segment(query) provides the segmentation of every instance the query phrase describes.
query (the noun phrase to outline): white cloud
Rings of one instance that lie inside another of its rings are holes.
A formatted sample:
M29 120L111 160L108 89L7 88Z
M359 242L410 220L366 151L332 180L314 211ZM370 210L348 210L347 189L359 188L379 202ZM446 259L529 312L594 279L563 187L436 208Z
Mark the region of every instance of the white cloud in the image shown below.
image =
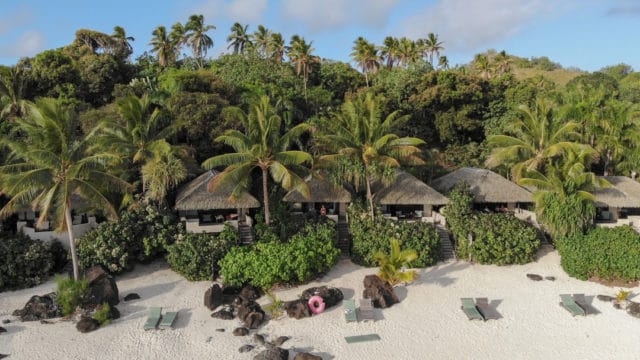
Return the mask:
M29 31L20 35L14 42L6 44L0 44L0 57L17 57L32 56L44 49L45 43L45 38L44 34L38 31Z
M251 23L256 23L261 21L268 7L268 0L206 0L190 12L192 13L203 14L207 22L214 20L228 19L232 22Z
M400 0L326 0L322 1L316 0L282 0L283 15L290 21L298 23L309 28L312 32L331 31L339 30L339 28L355 25L373 27L381 27L387 24L389 14L394 6L398 4Z
M509 38L521 31L525 27L536 21L565 10L569 3L554 0L438 0L432 5L427 7L422 11L407 19L403 34L413 38L423 38L430 32L437 33L448 51L472 51L482 48L490 47L495 42Z

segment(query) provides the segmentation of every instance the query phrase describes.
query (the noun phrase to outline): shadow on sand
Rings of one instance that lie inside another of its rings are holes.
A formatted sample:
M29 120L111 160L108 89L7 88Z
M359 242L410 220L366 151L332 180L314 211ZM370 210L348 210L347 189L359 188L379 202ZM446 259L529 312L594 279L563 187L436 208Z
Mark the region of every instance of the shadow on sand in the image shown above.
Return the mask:
M422 269L418 270L419 278L413 283L417 285L424 284L435 284L442 287L446 287L452 284L456 281L456 277L448 276L452 273L463 270L469 267L470 263L459 261L455 261L457 262L441 263L430 268Z

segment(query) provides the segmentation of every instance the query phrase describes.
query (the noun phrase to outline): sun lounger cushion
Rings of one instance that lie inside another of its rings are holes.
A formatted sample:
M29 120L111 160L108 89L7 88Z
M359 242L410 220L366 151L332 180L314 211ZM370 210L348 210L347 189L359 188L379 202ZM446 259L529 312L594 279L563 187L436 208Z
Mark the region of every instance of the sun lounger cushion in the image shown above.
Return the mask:
M472 298L461 298L461 302L462 304L461 308L468 318L470 320L475 320L473 319L481 320L485 320L481 313L478 311Z
M355 300L351 299L346 299L348 300L343 300L343 306L345 314L345 320L348 322L353 322L357 321L357 316L356 311Z
M167 312L162 318L161 323L157 326L161 329L166 329L171 328L173 327L173 323L177 315L177 312Z
M484 319L487 320L491 319L496 320L502 317L500 315L490 304L487 298L476 298L476 302L475 305L478 310L481 314Z
M162 308L160 307L151 307L149 310L148 317L146 323L144 324L144 328L145 330L156 329L161 318L161 314Z
M345 337L346 342L350 344L353 343L369 341L380 340L380 336L377 334L366 334L368 335L349 336Z
M575 302L572 296L568 294L562 294L560 295L561 301L560 305L566 309L568 311L574 316L579 315L585 316L586 314L583 308L582 308L577 304Z
M599 314L600 312L589 303L586 299L584 295L585 294L573 294L572 296L576 304L582 308L585 312L586 315L590 315Z

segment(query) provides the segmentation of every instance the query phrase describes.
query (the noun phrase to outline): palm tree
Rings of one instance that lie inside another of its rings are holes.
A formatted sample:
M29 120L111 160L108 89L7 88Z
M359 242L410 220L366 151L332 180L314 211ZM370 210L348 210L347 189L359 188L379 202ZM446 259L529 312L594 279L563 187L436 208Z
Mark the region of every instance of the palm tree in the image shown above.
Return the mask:
M152 47L151 51L155 53L157 57L159 65L164 68L168 66L172 62L175 57L174 49L174 45L168 35L165 26L158 26L152 33L153 37L149 43Z
M160 141L151 147L154 155L141 167L141 171L145 199L159 203L164 203L169 189L174 187L187 178L188 172L184 162L176 153L173 147L165 141Z
M536 208L537 217L549 230L554 237L570 235L583 232L591 226L592 221L596 214L596 210L594 205L595 197L591 192L597 189L610 186L609 182L585 170L597 155L596 151L588 146L579 146L566 151L564 157L554 165L546 168L547 175L535 170L530 171L527 177L520 179L519 184L534 187L536 190L533 196Z
M4 74L0 73L0 121L7 119L12 120L26 115L29 108L30 102L24 98L25 79L18 68L12 68Z
M10 150L9 159L0 169L0 181L1 191L12 197L0 211L0 217L6 217L27 207L39 210L38 227L50 218L58 231L66 230L69 236L69 243L72 259L74 278L79 279L78 264L72 222L72 197L78 196L90 207L104 211L109 218L117 218L117 212L103 192L106 188L110 191L129 191L130 185L106 171L105 165L115 155L107 153L95 153L91 154L87 152L92 136L78 136L79 124L77 118L59 101L52 99L41 99L36 105L31 107L26 118L17 120L16 125L26 137L18 140L5 135L0 141Z
M130 36L127 36L126 32L124 28L120 26L115 26L113 30L114 31L111 37L114 41L116 45L117 50L116 51L121 57L125 59L129 57L133 51L132 44L131 46L130 41L135 41L134 37Z
M388 36L384 39L383 44L380 48L380 54L382 59L386 59L386 64L387 68L391 69L396 64L398 60L399 46L399 40L394 37Z
M421 165L425 162L420 158L421 150L417 147L425 142L421 139L409 137L401 137L391 132L408 121L409 116L400 116L398 111L394 111L383 119L380 106L381 99L374 97L370 92L363 97L345 102L339 111L334 112L330 118L323 119L320 133L315 139L320 152L326 154L319 157L318 167L334 170L344 180L350 182L357 188L364 182L372 220L374 215L373 195L371 189L372 182L376 180L389 180L395 176L394 168L398 168L401 164L412 165Z
M443 55L443 56L440 57L438 63L438 68L442 69L443 70L448 70L449 68L449 62L447 57Z
M556 116L548 101L538 98L534 110L525 105L518 106L522 117L509 125L506 131L512 135L493 135L488 137L488 145L493 148L492 152L486 162L486 166L492 168L502 165L510 166L513 179L518 180L531 171L536 170L544 172L544 168L552 159L560 156L567 150L575 147L580 144L571 141L579 136L577 132L579 125L573 121L560 122Z
M205 169L211 169L217 166L227 166L208 186L212 189L233 184L234 188L232 196L236 197L244 190L248 189L251 178L251 172L256 168L260 169L262 177L262 187L265 212L265 223L270 224L268 176L287 190L295 188L308 198L309 190L301 175L306 169L303 165L312 163L312 156L306 152L295 150L288 150L294 141L312 128L306 123L299 124L282 135L281 129L283 121L281 116L277 114L275 109L280 107L279 102L272 106L269 97L263 95L257 103L253 105L248 115L236 109L244 127L244 132L236 130L228 130L222 135L216 138L215 142L221 142L233 148L235 152L214 156L204 161L202 165Z
M402 282L407 283L416 279L418 275L415 270L411 270L405 271L405 268L409 266L411 262L417 259L418 255L416 251L412 249L407 249L401 250L399 239L391 239L390 244L390 253L378 252L373 255L374 259L378 264L380 268L378 274L380 278L386 281L392 286L394 286Z
M313 63L319 63L320 59L312 54L315 49L311 46L313 42L307 43L304 38L294 35L291 39L287 54L291 62L295 64L296 71L298 75L302 74L303 78L304 94L306 100L307 94L307 84L309 75L311 72Z
M192 53L198 62L199 68L203 68L203 59L209 48L213 47L213 40L206 34L210 30L215 29L215 26L211 25L204 25L204 15L191 15L185 27L187 42L191 47Z
M420 56L420 52L418 44L414 41L403 36L399 41L398 48L398 63L406 67L417 62Z
M279 63L283 61L286 48L284 40L280 33L272 33L269 42L268 47L269 57L275 61Z
M352 60L360 66L365 77L367 88L369 85L368 74L376 71L380 64L380 55L378 54L378 50L374 44L369 42L362 37L358 37L354 42L351 55Z
M227 38L228 45L227 49L233 48L233 54L239 54L243 55L246 47L251 41L251 36L247 33L248 25L244 26L238 22L237 22L232 25L230 34Z
M430 64L433 66L435 65L433 60L434 56L439 57L442 50L444 50L443 43L438 40L437 34L432 33L428 33L427 37L424 41L424 47L425 51L428 55Z
M511 69L511 59L507 53L503 50L496 55L494 59L495 64L497 72L502 75L503 74L505 74L510 73Z
M475 69L483 79L489 79L491 76L492 68L489 60L487 56L482 54L477 54L474 59L473 66Z
M261 56L266 58L268 54L269 50L270 42L271 44L272 35L271 31L262 25L258 25L257 31L254 32L253 37L256 47L258 51Z
M124 122L106 121L99 125L101 132L97 140L97 146L118 154L130 164L130 171L140 174L143 186L143 194L147 193L146 186L151 180L142 172L142 168L148 163L155 160L159 156L168 156L165 148L169 146L174 156L178 158L184 159L188 156L185 148L178 146L170 146L165 139L174 134L181 124L164 125L161 110L153 105L148 95L142 97L130 96L119 100L117 104L120 116Z

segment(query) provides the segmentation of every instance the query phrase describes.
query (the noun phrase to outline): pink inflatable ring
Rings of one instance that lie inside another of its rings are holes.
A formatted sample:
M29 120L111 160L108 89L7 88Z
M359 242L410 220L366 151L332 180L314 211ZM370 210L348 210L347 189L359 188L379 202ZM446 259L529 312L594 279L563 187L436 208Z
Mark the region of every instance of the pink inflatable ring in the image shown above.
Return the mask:
M322 313L325 309L325 304L321 296L316 295L311 297L308 301L308 305L310 309L313 314L318 314Z

